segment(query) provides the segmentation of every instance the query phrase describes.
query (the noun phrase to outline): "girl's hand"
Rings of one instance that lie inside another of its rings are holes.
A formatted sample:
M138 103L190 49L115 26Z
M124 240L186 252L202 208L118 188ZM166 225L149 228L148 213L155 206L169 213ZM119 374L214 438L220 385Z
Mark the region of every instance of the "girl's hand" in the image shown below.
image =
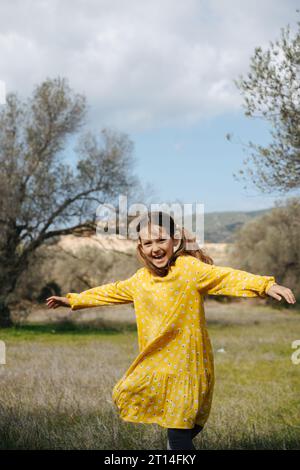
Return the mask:
M266 294L280 301L283 296L287 302L292 304L296 303L296 300L293 293L290 289L283 286L277 284L273 284L266 292Z
M54 308L54 309L61 306L66 307L70 307L70 303L68 298L64 297L52 296L46 299L47 305L50 308Z

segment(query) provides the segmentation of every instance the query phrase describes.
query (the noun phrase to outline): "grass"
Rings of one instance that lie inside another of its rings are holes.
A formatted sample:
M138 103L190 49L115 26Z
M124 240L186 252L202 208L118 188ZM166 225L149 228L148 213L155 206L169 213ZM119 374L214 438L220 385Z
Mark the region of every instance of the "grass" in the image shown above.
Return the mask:
M55 341L59 342L66 341L74 341L76 338L81 340L85 338L89 341L96 338L108 336L110 338L114 335L120 335L120 333L124 333L132 331L136 331L136 327L132 325L116 326L115 327L111 326L99 329L101 328L91 325L79 325L64 321L57 324L44 324L40 325L34 324L27 324L20 326L10 328L0 329L1 338L3 341L16 339L21 340L33 340L39 342L50 342Z
M103 322L102 310L97 308L98 320L81 324L67 321L26 324L20 327L0 330L0 339L6 343L6 365L0 366L2 389L0 400L0 449L166 449L166 430L156 425L128 423L121 420L112 402L111 393L113 386L127 369L138 353L136 327L126 314L119 320ZM300 449L300 409L299 405L300 365L291 363L292 341L300 338L300 315L290 308L283 311L246 302L224 305L211 301L206 304L208 327L214 350L215 360L216 380L212 411L208 422L201 434L195 439L196 449Z

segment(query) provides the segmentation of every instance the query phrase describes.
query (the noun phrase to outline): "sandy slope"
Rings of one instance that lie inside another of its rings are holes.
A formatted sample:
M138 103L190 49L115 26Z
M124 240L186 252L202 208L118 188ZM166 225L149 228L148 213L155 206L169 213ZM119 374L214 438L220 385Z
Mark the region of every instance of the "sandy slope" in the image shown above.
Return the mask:
M115 250L130 253L130 252L134 253L136 248L136 241L119 237L116 235L100 235L85 236L81 237L70 235L63 236L57 244L67 251L71 251L74 253L87 245L91 247L96 246L103 250ZM213 258L215 264L226 265L228 253L231 244L223 243L209 243L204 245L203 250Z

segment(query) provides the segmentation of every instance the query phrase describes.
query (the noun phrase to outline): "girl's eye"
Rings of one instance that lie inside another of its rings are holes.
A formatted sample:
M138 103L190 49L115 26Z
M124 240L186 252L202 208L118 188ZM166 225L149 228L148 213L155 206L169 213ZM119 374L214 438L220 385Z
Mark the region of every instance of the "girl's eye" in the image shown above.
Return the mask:
M145 241L144 246L148 246L151 245L151 242L146 242ZM162 241L162 243L166 242L167 239L160 239L159 242L161 243Z

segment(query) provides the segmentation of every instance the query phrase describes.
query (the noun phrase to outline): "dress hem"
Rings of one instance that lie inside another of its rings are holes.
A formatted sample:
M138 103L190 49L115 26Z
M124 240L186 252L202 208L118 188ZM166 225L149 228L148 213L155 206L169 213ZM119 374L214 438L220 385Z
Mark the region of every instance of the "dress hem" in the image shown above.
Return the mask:
M176 426L175 427L159 422L155 418L151 419L142 419L136 420L129 418L125 418L119 415L119 416L123 421L130 422L138 424L156 424L166 429L170 428L179 429L193 429L196 424L201 426L204 427L205 423L201 423L195 422L193 426L192 427L188 427Z

